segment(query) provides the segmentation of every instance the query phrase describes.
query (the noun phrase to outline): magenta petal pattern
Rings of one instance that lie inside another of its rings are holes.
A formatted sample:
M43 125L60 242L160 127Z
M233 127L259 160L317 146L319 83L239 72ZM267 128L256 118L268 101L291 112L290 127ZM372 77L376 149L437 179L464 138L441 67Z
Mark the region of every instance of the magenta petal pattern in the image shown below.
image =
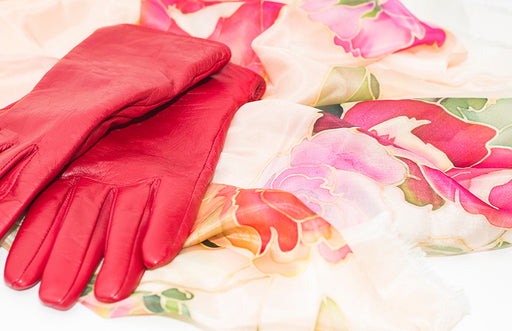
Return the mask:
M366 222L383 213L389 212L389 208L384 200L382 190L385 185L396 185L402 182L406 176L406 168L404 164L392 156L374 139L364 134L356 132L351 129L338 129L325 131L302 141L291 150L288 161L289 167L283 169L278 167L282 162L269 165L268 169L273 175L264 187L286 191L294 194L312 210L339 229Z
M445 32L441 29L432 27L420 21L397 0L377 1L358 1L356 5L335 0L307 0L301 7L308 12L311 20L324 24L335 34L334 43L342 47L346 52L358 57L369 59L382 57L391 53L421 44L442 46L446 38Z
M499 129L478 121L470 121L453 115L450 110L461 110L450 105L456 102L463 104L465 100L441 99L440 103L417 100L393 100L373 102L362 102L351 107L343 116L344 121L378 135L399 147L394 149L395 153L401 154L421 169L421 178L423 189L414 193L422 201L439 197L460 205L468 213L484 216L490 224L502 228L512 228L512 211L506 201L510 193L512 174L510 170L510 161L511 149L502 147L498 148L488 146L499 136ZM413 124L408 130L404 130L405 123ZM485 114L485 108L478 113ZM431 205L437 204L431 199Z

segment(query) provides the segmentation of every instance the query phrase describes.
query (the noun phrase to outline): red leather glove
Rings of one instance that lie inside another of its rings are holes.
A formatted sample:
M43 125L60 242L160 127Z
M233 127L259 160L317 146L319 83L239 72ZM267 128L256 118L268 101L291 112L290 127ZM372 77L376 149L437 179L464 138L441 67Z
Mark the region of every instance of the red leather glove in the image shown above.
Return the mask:
M0 111L0 238L4 235L33 199L63 168L72 159L84 151L100 138L111 125L124 123L149 111L173 98L197 82L222 68L229 61L230 50L222 44L195 38L174 35L134 25L118 25L99 29L72 50L49 71L28 95Z
M260 98L264 91L264 81L252 71L230 64L219 74L207 79L189 91L172 104L146 120L110 132L88 151L69 166L64 173L41 194L30 208L8 255L4 277L10 286L19 289L34 285L42 273L39 295L42 301L56 308L65 309L70 307L78 298L103 256L104 260L95 284L95 296L102 301L117 301L129 295L136 287L145 270L143 262L150 267L161 265L171 261L182 247L194 221L202 198L214 171L231 118L242 104Z

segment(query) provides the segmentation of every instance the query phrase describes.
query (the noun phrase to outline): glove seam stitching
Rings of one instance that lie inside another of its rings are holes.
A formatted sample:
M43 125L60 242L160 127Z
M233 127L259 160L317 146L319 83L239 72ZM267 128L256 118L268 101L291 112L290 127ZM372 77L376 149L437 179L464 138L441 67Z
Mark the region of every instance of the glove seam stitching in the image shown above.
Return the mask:
M96 218L95 222L94 227L89 236L87 242L87 249L85 249L80 261L84 261L87 254L89 246L90 247L93 236L94 238L95 231L93 231L97 228L103 208L105 207L105 203L111 191L110 189L105 195L102 202L101 207ZM66 302L74 286L70 286L67 290L65 294L62 296L61 303ZM72 285L76 283L77 278L78 278L81 271L82 271L83 263L81 263L77 273L73 277ZM110 208L114 205L117 198L117 194L115 194L112 199L112 202ZM110 218L111 211L109 214L109 220Z
M37 254L34 254L23 270L22 275L23 276L31 266L42 247L48 236L56 226L57 227L60 225L67 214L69 210L78 183L80 178L77 178L72 181L71 187L67 190L66 194L61 203L54 217L54 220L48 231L46 231L42 241L38 246L37 250ZM42 270L41 274L44 272Z
M138 223L137 230L134 237L133 243L134 243L131 247L131 252L130 256L134 256L134 251L136 250L137 242L140 238L144 238L144 234L140 230L147 221L151 218L153 211L153 206L154 198L157 194L160 183L160 179L156 179L152 181L149 187L149 192L147 200L141 216ZM121 285L117 290L114 296L116 298L124 287L129 277L124 277L123 281ZM133 259L131 259L126 270L130 270L133 264ZM105 248L106 252L108 248L109 239ZM147 215L145 216L147 210ZM109 238L110 236L106 237Z

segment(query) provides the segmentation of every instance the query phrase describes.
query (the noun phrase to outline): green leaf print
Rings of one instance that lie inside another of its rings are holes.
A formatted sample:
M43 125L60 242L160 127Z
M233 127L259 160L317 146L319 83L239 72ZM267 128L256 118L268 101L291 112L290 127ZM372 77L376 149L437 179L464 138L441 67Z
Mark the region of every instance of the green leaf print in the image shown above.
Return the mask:
M328 105L315 107L318 109L322 111L330 114L335 116L339 118L341 118L342 114L343 114L344 110L342 106L338 104L333 104L335 105Z
M501 240L497 242L493 248L494 249L498 248L502 248L510 245L512 243L505 241Z
M487 102L487 98L445 98L440 101L440 103L443 107L453 114L459 117L464 119L466 118L465 114L469 111L480 110L484 107Z
M340 104L346 102L373 100L377 99L380 93L380 86L376 77L367 69L363 67L333 67L323 85L315 106L322 106L336 104Z
M178 302L177 302L173 300L166 300L165 305L165 309L170 312L180 313L179 312L179 306Z
M82 297L86 296L92 292L93 291L93 287L88 285L87 285L83 292L82 292L80 296Z
M379 5L377 1L375 1L375 5L373 9L369 12L363 15L361 18L375 18L382 10L382 9Z
M187 291L183 292L175 288L171 288L162 292L162 295L168 298L170 298L182 301L190 300L193 298L193 294Z
M142 301L145 307L151 312L155 314L177 313L181 315L190 316L190 312L184 301L192 300L194 296L193 294L187 291L182 291L178 289L174 288L170 288L160 292L154 292L149 295L142 295Z
M373 0L340 0L336 5L354 6L357 6L371 2L373 2Z
M188 308L185 304L181 304L181 311L180 313L181 315L190 317L191 316L190 312Z
M162 313L166 311L162 308L160 300L160 296L156 295L151 295L149 296L144 296L143 298L143 302L145 306L150 312L155 313Z
M378 81L374 75L368 72L360 87L347 101L350 102L360 101L373 100L377 99L379 95L380 91L380 87Z
M512 147L512 111L512 99L506 99L490 100L482 98L446 98L439 101L443 107L456 116L461 118L467 121L484 124L492 127L496 129L497 133L496 137L489 142L489 146Z
M86 296L92 292L93 292L95 280L96 280L97 275L95 272L91 278L88 283L86 287L83 292L82 292L80 296L82 297Z
M423 245L421 246L423 250L427 255L428 256L443 256L458 255L463 254L469 252L469 250L465 250L461 248L453 246L448 246L431 244L429 245Z
M334 300L328 297L325 297L322 302L320 306L314 331L346 331L349 329L346 325L346 319L344 315L339 307Z

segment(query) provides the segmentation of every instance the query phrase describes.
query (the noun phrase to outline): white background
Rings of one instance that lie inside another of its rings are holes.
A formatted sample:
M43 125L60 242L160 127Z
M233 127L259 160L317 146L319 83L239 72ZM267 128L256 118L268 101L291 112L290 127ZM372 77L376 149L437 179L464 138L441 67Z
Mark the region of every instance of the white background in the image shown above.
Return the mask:
M470 302L472 313L467 316L456 326L455 331L512 330L512 248L489 252L484 252L451 257L428 258L427 262L433 271L448 283L463 289ZM135 330L171 330L194 331L199 329L193 326L168 318L156 316L136 316L107 319L102 318L80 304L75 305L71 310L64 312L45 307L39 300L37 294L37 287L21 292L11 290L3 282L0 286L0 322L1 326L10 325L19 330L63 331L120 330L128 331ZM1 248L0 257L0 268L3 270L7 253Z

